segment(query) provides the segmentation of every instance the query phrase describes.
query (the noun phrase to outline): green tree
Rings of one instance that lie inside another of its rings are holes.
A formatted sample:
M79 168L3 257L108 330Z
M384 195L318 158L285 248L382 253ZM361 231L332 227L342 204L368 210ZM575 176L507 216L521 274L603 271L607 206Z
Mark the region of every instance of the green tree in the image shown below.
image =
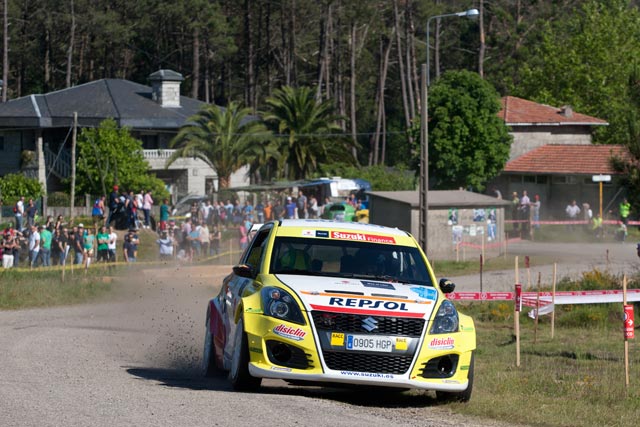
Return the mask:
M151 190L159 199L169 196L163 182L154 175L149 174L150 167L143 156L142 143L131 136L128 128L119 128L113 119L107 119L101 123L98 128L84 128L78 138L77 179L77 192L95 195L105 195L112 185L117 184L123 189L140 190Z
M504 122L497 114L501 107L498 94L493 87L476 73L465 71L451 71L446 73L430 87L429 98L429 172L431 185L438 189L454 189L460 187L470 187L476 190L483 190L487 181L498 175L503 168L508 158L512 139Z
M630 137L627 119L631 105L627 80L640 54L640 11L627 0L591 0L584 3L579 11L565 19L544 24L540 41L522 66L522 82L513 88L514 94L543 103L559 106L569 104L577 111L607 120L611 125L600 129L595 139L601 142L624 144Z
M28 200L30 198L36 199L44 195L44 193L42 185L37 178L29 178L19 173L7 174L0 179L0 199L4 205L14 205L22 195Z
M246 165L250 165L253 171L272 158L277 158L277 153L270 142L270 134L262 122L251 116L251 110L247 108L241 108L238 103L232 102L225 109L214 105L206 105L196 114L188 119L188 123L181 128L178 134L171 142L171 147L177 147L176 151L167 161L167 167L177 160L182 157L192 157L200 159L209 165L216 171L219 181L219 189L225 189L229 187L231 174Z
M269 110L264 115L264 120L272 125L275 132L282 136L279 146L281 160L279 169L282 173L282 177L290 179L304 179L310 177L318 168L320 162L328 163L348 161L354 157L349 152L354 144L343 135L334 135L343 133L337 122L339 117L334 114L332 103L325 101L316 101L313 88L307 87L294 88L286 86L281 89L275 91L272 97L267 98L266 103Z

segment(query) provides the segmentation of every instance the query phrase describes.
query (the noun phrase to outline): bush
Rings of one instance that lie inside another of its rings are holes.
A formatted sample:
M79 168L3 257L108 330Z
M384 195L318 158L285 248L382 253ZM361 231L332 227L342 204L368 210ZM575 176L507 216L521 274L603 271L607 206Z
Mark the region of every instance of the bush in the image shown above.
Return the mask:
M66 206L70 206L70 195L63 192L53 192L48 195L47 202L48 206L54 206L59 207Z
M43 188L40 182L35 178L28 178L18 172L14 174L7 174L0 179L0 197L3 201L3 205L14 205L22 195L27 200L30 198L37 199L44 194Z

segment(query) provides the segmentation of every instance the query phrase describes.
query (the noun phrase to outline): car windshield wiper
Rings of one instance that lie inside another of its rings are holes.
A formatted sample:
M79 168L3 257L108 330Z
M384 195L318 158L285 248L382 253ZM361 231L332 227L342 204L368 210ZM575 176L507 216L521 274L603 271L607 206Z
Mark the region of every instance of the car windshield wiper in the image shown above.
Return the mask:
M400 283L404 284L417 283L417 281L413 280L409 280L396 277L389 275L371 274L349 273L341 273L340 276L361 279L377 280L391 282Z

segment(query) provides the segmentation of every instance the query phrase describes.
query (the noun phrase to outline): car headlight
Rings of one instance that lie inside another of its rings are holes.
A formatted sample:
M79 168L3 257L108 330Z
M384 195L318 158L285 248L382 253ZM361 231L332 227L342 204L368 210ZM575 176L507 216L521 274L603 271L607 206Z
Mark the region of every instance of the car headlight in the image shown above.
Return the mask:
M430 330L430 334L440 334L456 332L459 330L459 319L457 311L454 305L449 301L445 299L440 306L438 312L437 312Z
M300 309L297 303L289 293L281 289L273 287L267 287L262 290L263 314L276 318L289 321L300 324L305 324L305 322Z

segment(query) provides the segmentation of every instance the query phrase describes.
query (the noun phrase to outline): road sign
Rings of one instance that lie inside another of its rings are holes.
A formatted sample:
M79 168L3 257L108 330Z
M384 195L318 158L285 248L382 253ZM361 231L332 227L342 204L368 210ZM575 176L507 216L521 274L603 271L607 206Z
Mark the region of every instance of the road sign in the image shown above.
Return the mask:
M611 175L605 175L599 174L601 175L593 175L592 177L592 181L595 182L610 182L611 180Z

